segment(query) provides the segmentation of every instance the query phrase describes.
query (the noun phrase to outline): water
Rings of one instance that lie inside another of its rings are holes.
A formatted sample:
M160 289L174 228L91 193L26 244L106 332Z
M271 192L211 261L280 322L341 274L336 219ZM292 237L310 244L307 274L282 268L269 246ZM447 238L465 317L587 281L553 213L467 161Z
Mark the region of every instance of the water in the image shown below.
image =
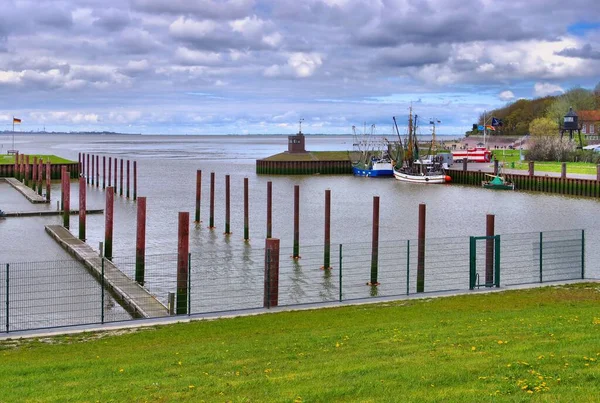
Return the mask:
M176 254L178 211L188 211L194 218L196 169L202 170L202 190L201 225L191 224L190 251L195 255L226 251L243 251L245 257L260 261L266 230L266 182L273 181L273 236L280 238L283 247L291 248L293 237L293 187L300 184L300 237L301 253L311 245L323 244L324 189L332 189L331 244L370 243L373 196L380 195L380 240L416 239L418 203L427 203L427 237L436 238L485 235L485 214L496 214L496 233L535 232L562 229L586 229L587 276L600 278L594 245L600 240L598 207L600 200L529 192L496 192L478 188L453 185L426 186L399 182L393 179L356 178L351 176L318 175L308 176L260 176L255 174L255 160L287 150L286 136L168 136L32 135L16 138L16 147L23 153L53 154L76 160L79 152L138 161L138 196L147 196L147 255ZM0 220L0 262L14 262L68 259L68 255L44 231L44 224L62 224L62 218L25 218ZM135 256L136 203L123 197L115 197L113 254L117 257L128 258ZM59 184L55 182L52 189L52 202L48 205L33 205L6 184L0 184L0 209L11 211L54 209L60 197ZM309 136L306 143L309 150L348 150L352 148L352 136ZM96 249L104 237L104 215L87 215L87 242ZM243 177L249 177L250 197L250 245L243 244ZM231 236L225 237L224 186L226 173L231 175ZM208 230L210 172L216 172L215 230ZM88 209L104 208L105 191L87 186ZM300 272L290 282L302 295L304 283L309 282ZM78 184L71 182L71 208L77 208ZM71 232L78 234L77 216L71 216ZM164 277L174 277L173 268L165 268ZM8 144L8 137L0 137L0 143Z

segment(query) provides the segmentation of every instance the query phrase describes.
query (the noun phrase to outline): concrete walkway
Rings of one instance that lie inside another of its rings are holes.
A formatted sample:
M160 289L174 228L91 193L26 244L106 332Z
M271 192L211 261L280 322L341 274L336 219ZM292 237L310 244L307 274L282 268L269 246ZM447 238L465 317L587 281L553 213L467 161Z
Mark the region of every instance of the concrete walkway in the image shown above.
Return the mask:
M143 287L128 277L111 262L107 259L102 259L97 252L84 242L78 239L65 228L59 225L46 225L45 229L59 244L79 261L83 263L94 276L101 280L102 266L104 261L104 280L106 289L110 291L126 310L135 317L150 318L168 316L168 309Z
M18 212L5 212L5 217L21 217L42 216L55 216L64 214L59 210L47 210L45 211L40 211ZM105 211L102 209L89 209L91 210L86 210L86 214L101 214ZM79 210L70 210L69 215L79 215Z
M41 196L34 191L23 183L14 178L5 178L6 183L7 182L24 196L32 203L48 203L45 197Z

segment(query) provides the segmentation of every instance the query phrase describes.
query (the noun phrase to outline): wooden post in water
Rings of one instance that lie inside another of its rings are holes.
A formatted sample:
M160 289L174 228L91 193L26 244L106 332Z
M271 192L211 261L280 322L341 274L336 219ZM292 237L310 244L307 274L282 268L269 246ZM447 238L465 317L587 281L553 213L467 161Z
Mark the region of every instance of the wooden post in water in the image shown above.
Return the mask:
M51 197L51 166L50 159L48 159L46 163L46 200L49 204Z
M417 254L418 252L417 265L417 292L424 292L425 266L425 248L426 226L426 205L422 203L419 205L418 228L418 247Z
M244 241L247 242L249 241L249 186L248 177L244 178Z
M225 231L224 235L229 235L231 234L230 227L230 175L226 175L225 178Z
M194 222L196 223L200 223L200 219L201 197L201 180L202 172L201 170L197 170L196 175L196 195L195 214L195 218ZM135 166L135 161L134 163L134 168Z
M566 162L563 162L561 165L561 178L564 179L566 178L567 172L567 167Z
M126 198L129 199L130 197L130 160L127 160L126 163Z
M137 204L137 220L136 243L136 256L135 281L143 286L145 281L145 245L146 223L146 197L140 197Z
M137 199L137 161L134 160L133 163L133 200L136 201Z
M25 157L25 185L28 186L29 186L30 174L30 157L31 156L27 155Z
M85 242L86 238L86 187L85 180L81 175L79 178L79 239Z
M96 157L93 153L91 156L91 178L90 182L92 187L94 186L95 182L95 163Z
M99 183L100 179L99 178L100 174L99 167L99 156L97 156L95 157L96 161L96 185L97 189L99 187Z
M176 314L186 314L188 305L188 296L189 256L189 212L179 212L178 223L178 249L177 272L177 287L176 310Z
M272 236L272 182L268 180L267 185L267 219L266 217L267 223L267 231L266 238L271 238Z
M534 161L529 161L528 174L531 177L535 176L534 175L534 170L535 172L534 165Z
M17 151L14 156L13 177L14 176L18 181L19 177L18 173L19 159L19 155L18 151Z
M370 280L367 284L371 286L375 286L379 285L378 278L378 257L379 235L379 215L380 211L379 204L379 196L373 196L373 211L372 234L372 246L371 267L371 271Z
M264 295L263 304L265 308L278 307L278 293L279 271L279 258L280 240L275 238L267 238L265 244L265 259L264 282Z
M486 287L491 287L494 283L494 241L493 237L495 234L495 216L492 214L486 214L486 237L488 237L486 240L485 268L485 283Z
M108 160L108 175L107 186L110 187L112 182L112 157L109 157Z
M114 161L114 181L113 179L114 185L113 190L115 194L117 193L117 189L118 169L118 160L115 156Z
M38 164L37 157L34 157L33 159L32 172L32 188L35 192L36 191L37 183L37 166Z
M64 193L63 216L63 226L69 230L70 224L70 172L66 170L65 166L63 171L64 175Z
M90 155L88 154L86 154L85 174L86 178L86 183L89 184L90 180L90 170L89 166L90 162Z
M105 230L104 251L104 255L108 260L112 260L113 234L113 222L114 200L114 192L112 187L108 186L106 191L105 222Z
M330 240L330 229L331 207L331 190L326 188L325 194L324 229L324 263L322 268L325 270L331 269L330 256L331 241Z
M64 209L65 189L65 181L64 179L66 170L66 166L62 165L64 166L61 166L61 173L60 177L61 181L61 193L60 210L63 211Z
M299 213L300 209L299 204L299 195L300 189L299 185L294 185L294 214L293 223L294 227L293 232L293 252L292 259L300 259L299 250Z
M123 165L123 159L120 159L120 179L119 183L120 187L119 194L121 196L123 196L123 176L124 172Z
M214 223L214 216L215 198L214 193L215 195L215 173L211 171L210 182L210 201L209 222L209 229L213 229L215 228Z
M86 153L82 153L81 166L81 168L80 175L84 177L85 179L86 175Z
M102 189L104 190L106 187L106 156L103 156L102 165Z
M38 195L42 196L42 192L43 174L43 160L41 157L38 162L38 185L37 187Z

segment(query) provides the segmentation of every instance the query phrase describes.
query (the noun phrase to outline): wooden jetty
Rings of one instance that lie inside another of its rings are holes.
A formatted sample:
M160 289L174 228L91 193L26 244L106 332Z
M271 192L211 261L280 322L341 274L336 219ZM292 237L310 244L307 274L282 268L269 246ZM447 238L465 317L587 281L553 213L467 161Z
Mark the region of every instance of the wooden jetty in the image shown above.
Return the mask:
M14 178L5 178L6 183L7 182L24 196L32 203L48 203L45 197L42 196L23 183Z
M168 308L164 305L145 289L137 283L129 278L110 261L104 258L104 278L105 286L127 311L135 317L149 318L169 316ZM88 270L100 281L102 276L102 257L88 245L73 235L65 227L58 225L47 225L45 228L46 232L56 240L59 244L79 261L83 263Z
M47 210L45 211L39 211L17 212L5 212L4 217L22 217L43 216L55 216L62 215L64 211L58 210ZM105 211L102 209L87 209L85 214L101 214ZM75 215L79 214L79 210L70 210L69 215Z

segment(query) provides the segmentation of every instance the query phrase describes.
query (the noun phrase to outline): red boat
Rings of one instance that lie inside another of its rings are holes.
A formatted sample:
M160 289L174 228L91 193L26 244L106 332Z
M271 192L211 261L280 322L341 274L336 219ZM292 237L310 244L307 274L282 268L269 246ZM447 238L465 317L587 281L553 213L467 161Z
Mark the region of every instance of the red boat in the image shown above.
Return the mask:
M492 153L485 147L475 147L473 148L469 148L465 150L460 150L452 151L453 161L456 162L460 162L466 159L469 162L476 162L483 163L490 162Z

